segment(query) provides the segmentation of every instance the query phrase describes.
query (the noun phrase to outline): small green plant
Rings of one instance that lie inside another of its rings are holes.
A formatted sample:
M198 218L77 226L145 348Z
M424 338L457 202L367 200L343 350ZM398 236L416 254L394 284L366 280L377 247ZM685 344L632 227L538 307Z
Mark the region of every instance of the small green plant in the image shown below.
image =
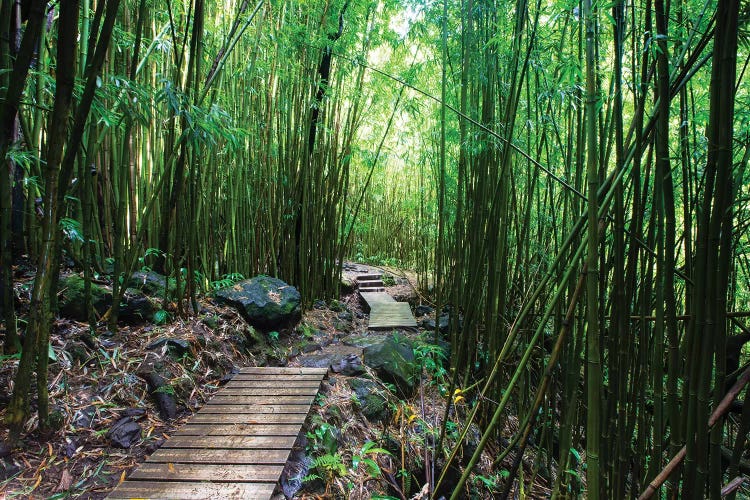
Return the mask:
M307 448L308 454L312 455L317 454L333 454L338 450L337 429L324 421L305 434L309 440Z
M268 333L268 335L269 339L274 343L278 342L279 338L279 332L277 331L272 331Z
M239 273L231 273L227 274L224 274L221 279L211 282L210 286L212 290L216 290L234 285L236 283L245 279L243 275Z
M168 323L170 319L170 315L168 311L161 309L154 312L153 319L153 323L157 325L162 325Z
M318 457L313 461L310 469L311 473L304 477L302 481L306 482L318 479L326 482L326 490L328 490L330 484L338 478L343 477L347 474L347 469L339 453L325 454Z
M382 275L382 280L383 284L387 287L393 286L396 284L395 277L388 273L386 273Z
M381 475L382 472L376 460L378 455L382 454L387 455L391 455L390 452L382 448L377 447L375 443L371 441L367 441L357 453L353 454L352 459L352 470L356 471L360 464L364 465L368 474L371 478L375 478Z

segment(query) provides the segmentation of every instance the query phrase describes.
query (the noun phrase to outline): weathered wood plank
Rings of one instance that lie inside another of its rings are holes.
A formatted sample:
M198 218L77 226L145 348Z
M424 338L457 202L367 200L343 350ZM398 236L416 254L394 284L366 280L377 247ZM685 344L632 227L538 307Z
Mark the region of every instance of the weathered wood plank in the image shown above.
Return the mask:
M164 448L185 448L214 449L291 449L296 439L296 436L174 436L166 441L163 445Z
M243 396L235 395L225 395L220 392L210 400L207 404L240 404L263 405L264 403L275 404L291 404L295 405L304 404L311 404L314 399L314 395L302 396L294 396L290 395L278 396L273 396L271 400L266 396L257 395L253 396L247 395Z
M177 436L189 435L196 436L231 436L235 435L248 436L296 436L300 431L300 424L281 424L277 423L269 424L243 423L227 423L223 424L207 423L201 424L189 422L172 435Z
M310 408L309 404L295 404L279 405L275 404L261 405L246 405L224 404L207 404L200 409L199 414L212 413L217 413L258 414L307 414Z
M328 373L326 368L291 367L245 367L240 370L239 374L285 374L318 375L324 375Z
M264 380L260 381L256 380L251 381L241 380L233 380L227 383L224 387L225 389L250 388L258 389L261 388L275 388L279 387L292 388L307 388L318 389L321 383L320 379L314 380L297 380L293 378L282 380Z
M296 424L299 426L306 420L306 414L298 413L260 414L239 414L230 411L226 413L205 413L201 412L193 416L189 423L214 424L237 423L254 424Z
M108 498L115 500L125 499L132 500L137 498L153 500L213 500L217 499L238 500L268 500L275 490L275 482L263 483L217 483L183 482L131 481L125 481L115 489Z
M280 387L264 387L258 388L248 387L244 388L228 387L224 389L216 395L261 396L271 399L277 396L314 396L318 393L319 387Z
M161 448L148 458L146 462L163 463L200 463L233 465L252 464L284 465L288 459L290 450L284 449L273 449L269 450L257 449L212 449L200 450L185 448Z
M231 379L230 383L236 381L288 381L292 380L297 381L315 381L320 382L323 377L319 374L296 374L292 375L288 374L262 374L242 373L238 373Z
M222 482L275 482L279 477L283 469L283 465L236 465L229 467L222 465L169 463L165 464L145 462L132 473L129 478L139 480L199 481Z
M395 299L385 292L360 292L360 296L365 300L370 309L374 306L378 304L389 303L395 303Z

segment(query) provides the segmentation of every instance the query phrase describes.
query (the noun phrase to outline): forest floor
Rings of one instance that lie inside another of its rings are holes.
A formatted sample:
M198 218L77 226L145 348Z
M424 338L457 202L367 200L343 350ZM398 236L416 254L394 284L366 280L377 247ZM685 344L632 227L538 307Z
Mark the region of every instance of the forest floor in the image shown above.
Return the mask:
M142 324L124 325L113 333L102 327L91 337L87 324L58 318L53 325L50 373L50 404L60 419L59 429L50 436L38 436L36 419L30 419L20 446L11 450L4 443L8 432L0 429L0 498L75 498L102 499L209 399L241 366L300 366L362 351L345 340L353 336L367 336L367 317L356 292L351 289L337 301L317 301L296 326L270 338L254 332L234 309L218 305L208 296L200 301L200 314L175 319L166 325ZM281 481L282 491L276 498L373 498L422 498L427 478L440 475L440 468L429 454L445 410L444 386L437 379L445 374L441 366L426 359L429 348L421 350L422 381L411 398L400 398L367 367L356 377L331 373L301 435ZM156 362L169 374L179 411L175 419L162 419L144 380L137 375L143 365ZM494 447L490 446L479 465L479 472L469 487L472 498L492 498L502 480L501 472L492 473ZM5 357L0 358L0 416L2 420L13 389L17 358ZM142 432L123 448L114 446L111 433L114 424L126 416L137 423ZM366 389L381 398L382 407L368 413L357 396L352 378L370 378L375 385ZM417 301L412 277L394 270L394 280L387 290L399 300ZM342 465L332 472L312 458L324 454L337 456ZM417 331L389 333L406 337L418 345L429 335L421 326ZM534 488L539 497L546 497L546 482L538 477ZM436 319L433 311L418 319L421 325ZM458 421L467 408L460 403L454 407ZM350 265L348 274L359 272L367 266ZM455 480L458 467L449 473L446 485ZM469 440L476 442L480 431L472 428ZM34 274L26 274L28 281L17 286L29 286ZM518 424L511 418L508 431Z

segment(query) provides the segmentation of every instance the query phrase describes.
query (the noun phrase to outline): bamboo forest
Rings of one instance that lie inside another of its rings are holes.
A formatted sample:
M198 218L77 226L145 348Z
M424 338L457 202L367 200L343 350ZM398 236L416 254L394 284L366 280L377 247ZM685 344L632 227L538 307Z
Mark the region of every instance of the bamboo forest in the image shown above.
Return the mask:
M0 0L0 402L0 499L235 498L239 499L750 498L750 267L750 3L746 0L46 0Z

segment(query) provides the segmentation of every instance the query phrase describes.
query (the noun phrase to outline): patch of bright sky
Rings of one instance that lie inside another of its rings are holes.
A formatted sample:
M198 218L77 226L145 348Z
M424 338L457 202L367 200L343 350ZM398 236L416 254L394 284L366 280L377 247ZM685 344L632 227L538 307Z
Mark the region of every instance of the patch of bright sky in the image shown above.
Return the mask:
M423 17L421 6L405 5L405 8L392 18L389 25L389 28L399 35L402 40L406 38L410 28L413 23L422 19Z

